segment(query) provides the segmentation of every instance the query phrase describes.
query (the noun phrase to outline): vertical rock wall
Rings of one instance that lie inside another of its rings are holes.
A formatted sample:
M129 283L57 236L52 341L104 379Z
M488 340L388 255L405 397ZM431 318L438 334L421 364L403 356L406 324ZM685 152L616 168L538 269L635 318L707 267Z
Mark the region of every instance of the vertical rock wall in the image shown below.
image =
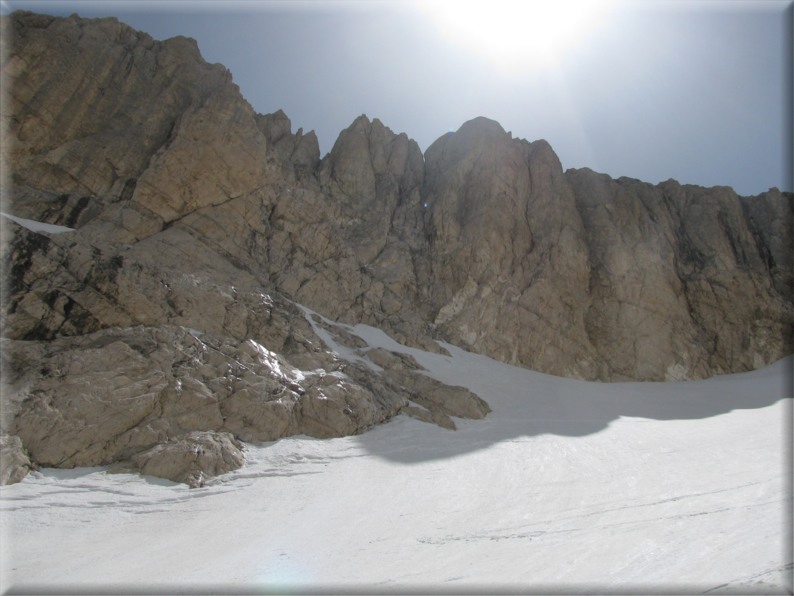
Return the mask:
M683 186L671 181L656 186L579 169L565 172L548 142L515 139L494 121L478 117L439 139L423 155L415 142L362 115L341 133L331 152L321 159L315 133L294 132L285 113L257 114L241 95L224 66L205 64L193 40L180 38L159 42L112 19L57 18L20 12L3 17L3 158L10 176L3 186L3 209L17 216L78 228L69 234L43 237L6 222L2 241L4 292L0 324L6 338L46 340L130 325L180 325L242 340L269 335L258 296L277 292L342 322L377 325L407 345L436 350L435 337L504 361L558 375L614 381L691 379L760 367L792 352L792 195L773 190L758 197L737 197L730 189Z

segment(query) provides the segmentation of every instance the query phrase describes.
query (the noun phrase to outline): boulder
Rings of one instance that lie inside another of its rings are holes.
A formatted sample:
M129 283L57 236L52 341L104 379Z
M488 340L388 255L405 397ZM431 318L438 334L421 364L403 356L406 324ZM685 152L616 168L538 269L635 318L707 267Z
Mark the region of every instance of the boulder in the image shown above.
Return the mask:
M203 487L208 480L239 468L245 463L241 444L235 440L230 433L206 432L196 431L158 444L131 457L132 463L141 474L154 476L186 484L193 488Z
M456 426L453 420L441 412L431 411L421 407L409 406L403 409L403 413L404 413L413 418L429 423L433 423L448 430L456 430Z
M5 434L0 434L0 486L18 483L26 477L29 471L35 470L37 466L31 461L19 437Z
M403 371L426 370L422 366L418 364L414 357L410 355L386 350L382 348L372 348L366 352L366 356L375 364L387 370Z
M395 383L407 389L410 400L422 406L431 412L462 418L475 419L483 419L491 410L489 405L477 395L464 387L447 385L420 373L391 370L384 374Z

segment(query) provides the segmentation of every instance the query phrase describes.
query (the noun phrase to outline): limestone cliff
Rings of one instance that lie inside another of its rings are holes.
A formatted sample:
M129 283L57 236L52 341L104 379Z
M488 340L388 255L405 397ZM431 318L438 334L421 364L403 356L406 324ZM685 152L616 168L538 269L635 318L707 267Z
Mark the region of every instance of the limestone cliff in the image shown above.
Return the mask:
M402 411L453 429L451 416L483 417L488 406L463 390L433 386L388 355L370 352L337 324L332 335L350 342L373 367L338 360L316 333L315 326L294 303L302 304L341 324L364 323L380 327L406 345L439 352L438 338L507 362L554 374L602 381L694 379L760 367L792 352L792 195L774 189L757 197L738 197L731 189L682 186L672 180L656 186L579 169L565 172L548 142L515 139L494 121L478 117L436 141L423 155L414 141L363 115L341 134L329 154L321 158L315 133L294 132L286 113L256 114L223 66L206 64L192 39L178 38L160 42L113 19L57 18L18 11L2 18L2 212L77 229L65 234L36 233L2 218L3 295L1 317L4 396L3 432L23 440L3 439L3 461L23 462L17 466L118 464L196 484L241 463L238 440L268 440L300 432L326 437L360 432ZM132 404L119 419L116 401ZM92 419L90 433L76 421Z
M615 180L588 170L572 170L566 173L585 227L591 271L590 304L585 316L586 332L599 353L605 377L618 380L640 379L681 380L754 369L772 362L791 352L792 294L790 284L792 221L792 194L772 190L757 197L739 197L728 187L705 188L679 184L672 179L656 186L625 178ZM781 261L780 267L772 254L772 243L779 248L775 254Z

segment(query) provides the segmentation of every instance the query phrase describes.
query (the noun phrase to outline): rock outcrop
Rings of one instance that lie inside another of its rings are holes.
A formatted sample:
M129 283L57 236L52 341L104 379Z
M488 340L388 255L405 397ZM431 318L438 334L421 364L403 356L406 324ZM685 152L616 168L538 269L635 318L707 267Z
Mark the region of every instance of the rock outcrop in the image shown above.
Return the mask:
M438 339L514 364L553 374L601 381L694 379L760 367L792 352L792 194L773 190L756 197L738 197L731 189L683 186L671 180L656 186L579 169L565 172L548 142L515 139L495 121L477 117L436 141L423 155L416 142L363 115L341 134L329 154L321 158L315 133L294 132L286 113L259 114L246 102L225 67L204 62L193 39L158 41L113 19L58 18L18 11L2 19L3 213L75 229L63 234L37 233L1 217L3 376L3 459L8 481L35 465L67 466L108 464L160 475L196 486L241 464L239 441L267 441L299 432L326 438L361 432L402 412L452 430L454 415L480 419L490 410L474 393L441 385L419 372L409 357L371 348L344 325L362 323L379 327L406 346L439 352ZM352 361L341 360L317 334L324 333L357 354ZM298 302L325 316L308 320Z
M133 469L142 474L165 478L178 482L187 484L192 488L202 487L206 480L237 469L243 465L244 457L241 444L236 441L230 433L204 432L197 431L167 441L135 454L131 458Z
M8 478L18 478L20 468L33 466L22 458L22 444L38 466L60 467L116 465L198 486L214 475L240 466L242 462L238 440L257 443L297 434L326 438L359 434L395 416L413 400L433 411L461 417L481 418L490 410L485 402L466 389L447 386L403 367L398 376L380 375L361 363L349 362L332 354L312 330L296 307L291 311L281 309L280 315L295 339L291 356L278 355L252 339L240 341L177 326L111 328L92 333L43 341L2 340L2 430L20 445L9 443Z

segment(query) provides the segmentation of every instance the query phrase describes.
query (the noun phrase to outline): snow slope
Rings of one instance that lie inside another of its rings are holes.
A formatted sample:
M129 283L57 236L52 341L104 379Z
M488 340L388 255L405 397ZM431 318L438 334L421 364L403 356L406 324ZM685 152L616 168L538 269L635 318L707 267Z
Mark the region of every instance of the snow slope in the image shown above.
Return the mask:
M40 222L33 220L21 218L0 212L0 216L4 217L15 222L33 232L45 232L55 234L74 231L75 229L73 228Z
M449 357L399 346L375 328L347 327L374 346L410 353L438 380L471 388L494 409L483 421L456 420L458 431L449 431L402 416L361 436L329 440L295 437L248 448L246 466L198 490L151 477L105 474L104 469L44 470L1 490L3 593L121 592L192 593L397 593L431 591L435 593L791 593L791 357L754 372L694 382L601 384L562 379L502 364L445 344Z

